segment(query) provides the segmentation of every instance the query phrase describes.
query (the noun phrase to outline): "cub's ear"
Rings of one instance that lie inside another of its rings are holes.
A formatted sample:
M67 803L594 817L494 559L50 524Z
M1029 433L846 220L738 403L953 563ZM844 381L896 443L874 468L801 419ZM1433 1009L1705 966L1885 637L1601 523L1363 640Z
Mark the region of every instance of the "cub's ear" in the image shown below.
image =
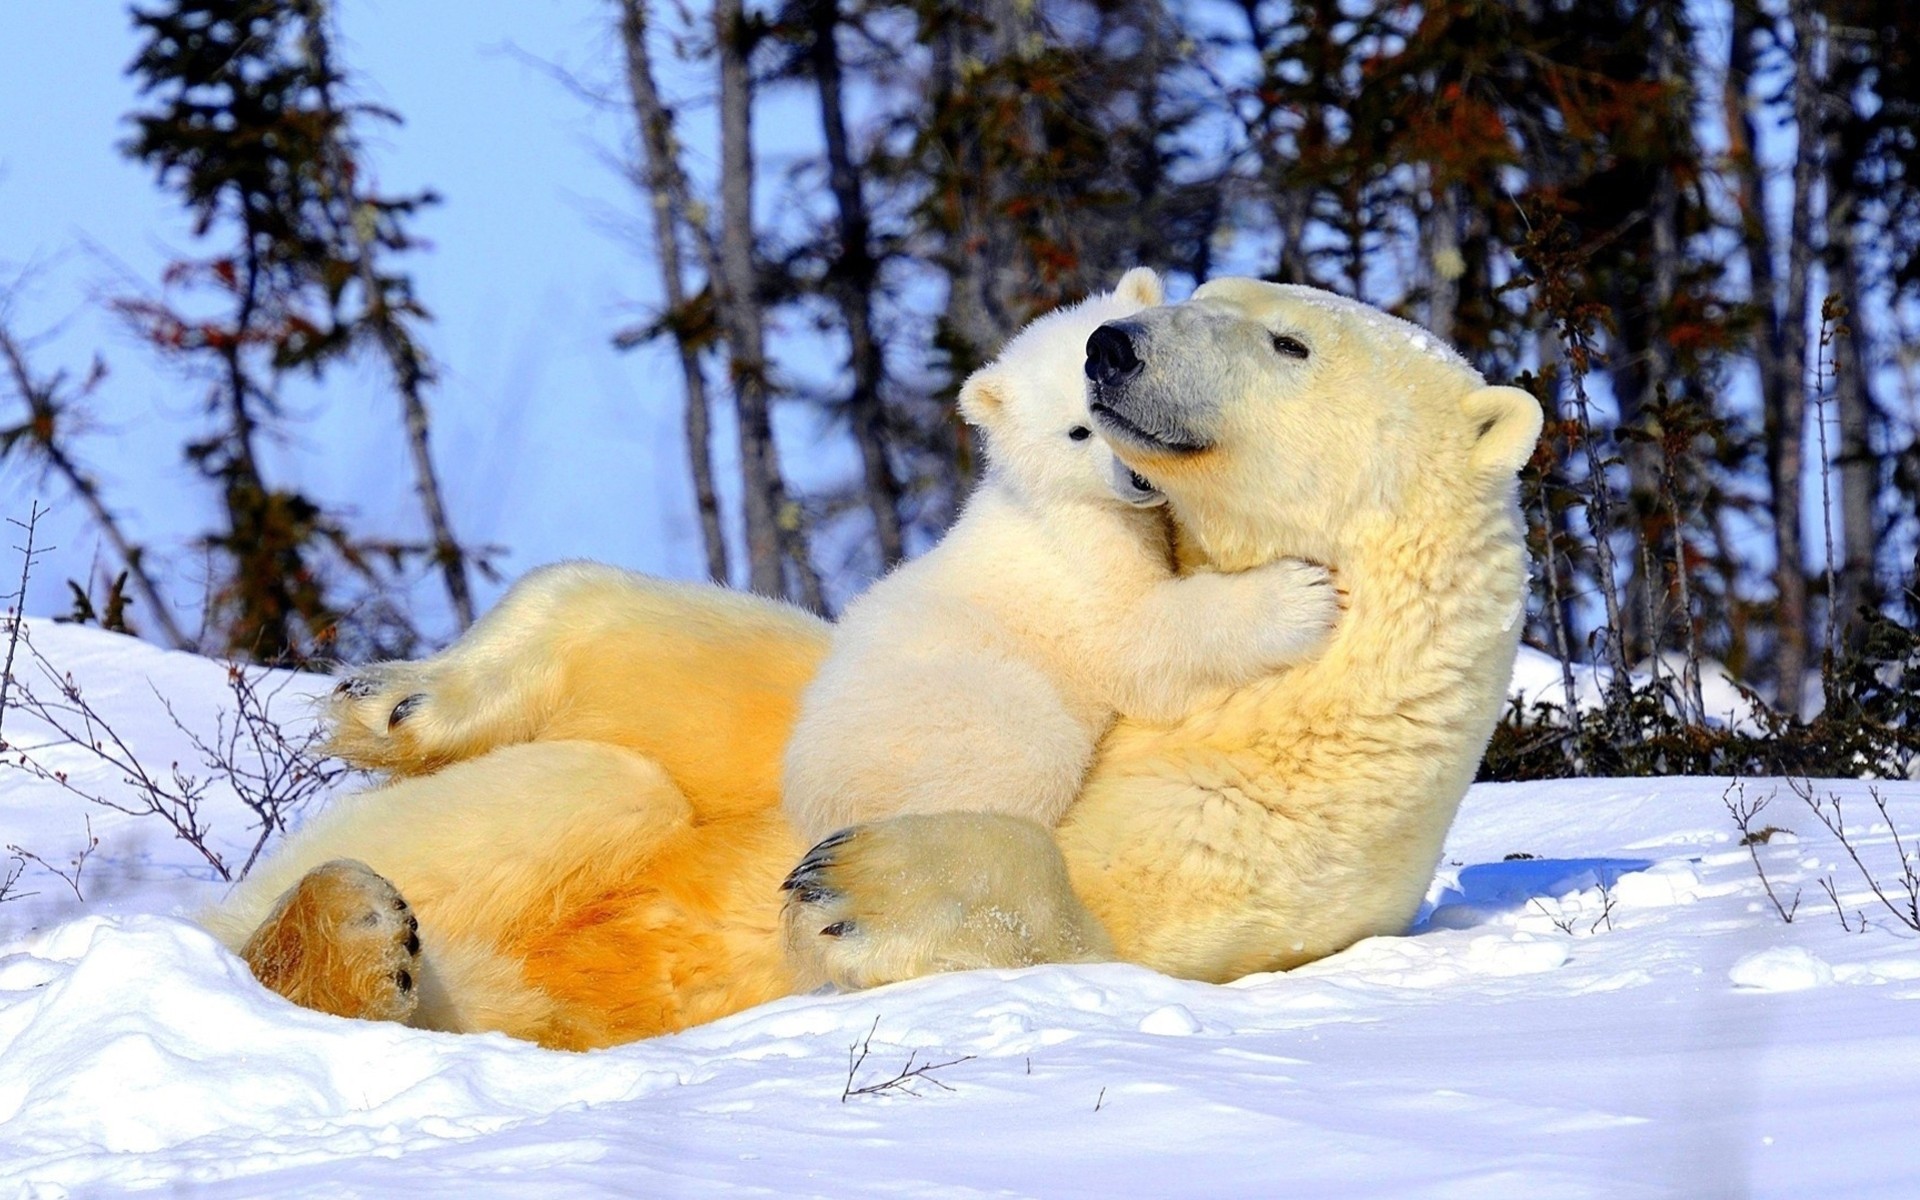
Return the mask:
M1143 308L1159 306L1165 302L1165 291L1163 281L1153 269L1146 267L1135 267L1124 274L1115 286L1114 295L1121 300L1137 303Z
M993 428L1005 410L1007 395L1007 384L993 368L987 368L970 375L959 390L958 403L961 416L967 424L984 429Z
M1540 402L1530 393L1515 387L1496 386L1481 388L1469 394L1462 402L1463 411L1474 426L1474 439L1469 462L1474 471L1489 474L1513 475L1530 460L1542 429L1543 419Z

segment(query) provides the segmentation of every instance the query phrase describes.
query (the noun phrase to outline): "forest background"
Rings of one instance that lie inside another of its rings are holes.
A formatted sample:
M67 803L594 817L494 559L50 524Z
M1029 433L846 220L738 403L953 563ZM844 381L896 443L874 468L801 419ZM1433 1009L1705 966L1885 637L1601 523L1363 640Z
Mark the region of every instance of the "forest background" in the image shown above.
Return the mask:
M485 47L486 60L582 123L548 141L607 186L569 196L468 128L488 172L390 186L382 157L406 136L400 84L360 61L435 79L454 33L416 14L403 46L358 43L352 33L399 17L316 0L151 0L115 17L129 67L118 93L70 69L72 26L39 30L5 93L28 162L50 161L84 129L123 161L113 186L161 190L169 220L143 231L141 262L114 254L101 234L6 218L36 186L0 142L0 437L9 503L56 509L25 602L187 649L281 664L419 653L457 634L515 572L563 553L724 581L829 612L949 524L981 463L951 404L958 382L1028 318L1152 264L1176 285L1234 272L1330 288L1408 316L1458 345L1490 379L1529 387L1548 413L1550 431L1523 484L1537 567L1527 640L1563 663L1564 692L1510 713L1485 769L1492 777L1723 770L1910 773L1919 736L1920 447L1912 331L1920 315L1920 15L1901 0L1122 2L551 4L561 36ZM565 342L606 348L587 390L521 369L487 336L450 339L431 314L469 301L475 282L507 312L540 311ZM487 282L489 258L534 227L580 274L532 295ZM1747 690L1738 715L1709 708L1722 677ZM442 260L465 264L461 295L435 294Z

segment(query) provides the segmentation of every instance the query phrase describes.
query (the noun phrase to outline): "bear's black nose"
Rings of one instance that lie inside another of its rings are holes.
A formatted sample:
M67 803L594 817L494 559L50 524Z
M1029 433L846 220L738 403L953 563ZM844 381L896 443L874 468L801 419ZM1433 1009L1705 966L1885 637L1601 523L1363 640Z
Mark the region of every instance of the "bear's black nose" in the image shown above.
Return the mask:
M1087 340L1085 372L1088 379L1103 387L1112 387L1123 383L1139 373L1142 365L1135 352L1131 338L1125 330L1113 324L1106 324L1097 328Z

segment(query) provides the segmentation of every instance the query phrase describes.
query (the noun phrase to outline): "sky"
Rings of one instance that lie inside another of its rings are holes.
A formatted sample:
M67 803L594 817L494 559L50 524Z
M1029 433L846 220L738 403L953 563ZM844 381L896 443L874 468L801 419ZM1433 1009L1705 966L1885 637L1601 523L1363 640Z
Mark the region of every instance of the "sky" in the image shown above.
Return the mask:
M400 112L404 125L369 129L368 155L380 188L397 194L429 186L443 197L414 226L431 248L410 260L421 298L436 318L425 339L443 371L432 401L434 449L461 539L508 549L500 564L508 578L554 558L589 557L668 576L697 578L705 572L681 441L679 367L663 346L619 353L609 341L658 295L635 194L613 165L625 142L625 114L597 106L555 77L554 66L591 85L618 80L609 6L536 0L478 0L429 5L390 0L343 0L335 8L343 58L364 97ZM6 312L16 335L33 337L36 369L82 375L96 351L109 364L93 427L77 445L134 538L167 563L175 606L190 624L199 614L205 573L190 543L215 520L213 492L182 462L180 444L197 428L203 388L143 349L102 301L153 288L166 262L195 249L180 206L117 149L138 99L124 69L139 47L121 3L0 5L0 289L12 285ZM376 370L336 370L320 387L290 387L291 438L273 453L273 476L349 511L359 532L419 537L421 529L394 398ZM0 467L0 516L23 518L36 497L52 507L40 540L57 548L36 567L26 611L65 611L66 582L114 559L65 490L10 461ZM756 129L769 156L800 127L774 110ZM441 604L431 579L413 592L432 614ZM803 431L786 430L800 459L815 453Z
M339 56L353 72L360 96L400 112L405 124L366 129L368 158L381 188L393 194L430 187L442 196L413 226L430 246L409 260L422 299L437 317L425 338L443 373L432 398L435 452L460 539L500 547L504 579L556 558L587 557L665 576L697 579L705 570L682 441L680 369L665 345L616 352L610 336L658 303L650 234L633 188L617 169L631 122L622 104L595 104L557 74L618 95L619 66L610 5L549 0L475 0L443 6L386 0L338 0ZM152 289L167 261L196 252L180 206L118 148L138 99L124 70L138 46L122 2L0 5L0 313L31 345L36 369L82 375L97 352L110 368L77 454L96 471L131 535L161 562L174 606L190 629L203 607L205 570L192 541L216 521L212 490L183 463L180 445L202 427L203 386L157 360L107 309L105 301ZM290 439L271 454L273 477L343 511L363 536L422 537L395 400L379 371L336 368L319 387L290 384ZM0 464L0 518L23 518L36 498L51 506L26 610L43 615L67 610L67 582L117 568L111 552L63 487L12 461ZM816 118L802 95L763 96L754 129L764 177L758 196L762 227L793 219L786 167L814 150ZM779 425L785 473L805 490L853 470L845 439L823 435L803 410L789 410ZM837 369L840 349L812 328L774 326L771 352L784 371L817 381ZM681 107L690 169L702 176L712 169L711 108L691 99ZM437 582L422 571L411 594L430 636L452 633ZM731 425L718 410L714 440L723 505L736 510ZM1258 268L1257 238L1227 247L1222 270ZM706 82L667 74L668 93L690 99ZM1774 135L1763 149L1776 167L1792 149ZM1807 513L1821 512L1817 478L1808 475ZM1771 549L1757 531L1745 538L1761 562ZM478 581L483 607L505 585Z

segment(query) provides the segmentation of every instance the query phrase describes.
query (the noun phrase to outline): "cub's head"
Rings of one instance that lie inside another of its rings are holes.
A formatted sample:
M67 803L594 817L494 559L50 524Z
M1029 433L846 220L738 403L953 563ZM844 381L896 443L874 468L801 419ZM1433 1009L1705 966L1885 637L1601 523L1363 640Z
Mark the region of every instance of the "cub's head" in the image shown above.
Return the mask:
M1095 420L1123 464L1166 495L1190 547L1221 567L1241 568L1287 553L1341 563L1356 539L1386 522L1444 520L1451 511L1470 521L1492 506L1512 508L1517 470L1529 459L1542 425L1538 403L1518 388L1490 387L1460 356L1424 330L1365 305L1316 289L1226 277L1204 285L1185 303L1154 308L1103 325L1088 338L1085 368Z
M1037 501L1085 500L1122 501L1146 507L1163 502L1163 497L1133 480L1131 473L1117 464L1111 448L1094 430L1082 368L1088 337L1106 322L1130 316L1165 301L1162 282L1152 269L1136 268L1123 275L1114 290L1038 318L1013 338L993 363L968 377L958 396L963 419L983 432L990 472L1023 494Z

